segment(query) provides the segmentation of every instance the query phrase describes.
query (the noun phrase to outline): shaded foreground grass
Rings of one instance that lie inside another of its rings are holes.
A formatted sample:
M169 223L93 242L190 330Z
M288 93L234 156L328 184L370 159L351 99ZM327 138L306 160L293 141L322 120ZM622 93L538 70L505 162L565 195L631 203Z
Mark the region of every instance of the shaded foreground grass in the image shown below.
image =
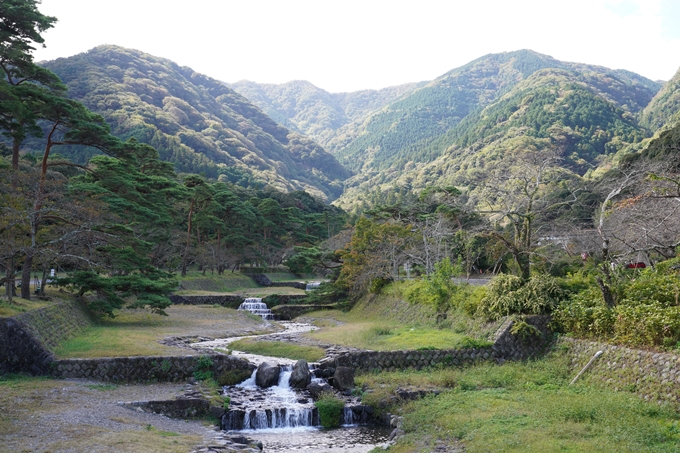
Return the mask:
M646 402L632 394L615 392L587 385L567 386L573 374L565 357L557 353L547 359L525 363L507 363L502 366L483 364L465 369L443 369L418 372L386 373L359 376L356 381L361 385L365 384L377 390L365 396L366 403L376 403L399 386L436 387L448 389L436 397L429 397L403 406L405 437L389 450L396 452L430 451L438 439L450 444L460 439L468 452L680 452L680 417L673 407Z
M58 358L88 358L126 356L192 354L194 351L163 345L158 342L164 338L174 336L203 336L216 338L255 333L265 329L265 324L260 317L252 315L246 312L229 309L219 306L195 305L197 306L173 305L166 310L169 316L161 316L140 310L121 310L114 319L106 319L87 329L81 334L61 344L55 352Z
M314 346L304 346L282 342L264 341L260 341L248 339L244 339L231 343L229 347L232 349L253 354L263 355L263 356L287 358L295 360L303 359L309 362L316 362L325 356L325 351L321 348Z
M479 346L487 343L481 341L473 340L467 336L448 329L440 329L425 325L405 326L399 322L357 320L357 316L352 313L344 313L337 311L324 311L307 314L304 318L314 318L313 323L322 329L305 335L319 341L364 349L379 350L408 350L433 348L442 349L448 349Z
M141 417L146 416L116 406L115 401L129 396L120 396L134 389L142 394L147 387L112 386L108 388L95 388L91 385L69 381L19 376L0 376L0 440L0 451L10 451L18 453L68 451L79 451L153 453L186 453L203 441L203 436L196 434L202 430L199 422L187 423L180 421L173 424L173 430L158 428ZM111 416L109 406L114 407L120 414Z

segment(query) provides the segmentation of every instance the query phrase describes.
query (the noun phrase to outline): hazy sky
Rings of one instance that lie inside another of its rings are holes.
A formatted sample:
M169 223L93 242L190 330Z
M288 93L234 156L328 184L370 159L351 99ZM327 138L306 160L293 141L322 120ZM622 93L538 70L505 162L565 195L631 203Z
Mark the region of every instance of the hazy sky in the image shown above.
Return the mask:
M74 55L101 44L114 44L136 49L171 60L222 81L233 82L244 79L265 83L280 83L301 78L332 92L376 88L431 79L486 54L527 48L564 60L631 70L652 79L669 80L680 66L680 0L306 0L43 0L39 8L45 14L56 16L60 22L45 34L47 48L36 51L36 60L47 60Z

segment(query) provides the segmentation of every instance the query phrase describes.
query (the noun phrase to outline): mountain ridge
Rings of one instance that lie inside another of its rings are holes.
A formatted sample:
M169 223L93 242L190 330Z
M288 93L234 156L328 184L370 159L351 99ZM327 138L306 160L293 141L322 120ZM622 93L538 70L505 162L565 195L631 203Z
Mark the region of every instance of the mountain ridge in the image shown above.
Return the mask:
M201 172L211 177L251 184L270 184L281 190L306 190L323 199L333 199L341 194L344 180L351 174L335 158L310 139L278 124L245 98L218 81L173 62L134 49L105 45L74 56L43 63L45 67L56 73L69 88L68 95L84 103L87 107L104 116L111 125L113 133L125 139L133 137L158 149L162 158L175 163L178 171Z

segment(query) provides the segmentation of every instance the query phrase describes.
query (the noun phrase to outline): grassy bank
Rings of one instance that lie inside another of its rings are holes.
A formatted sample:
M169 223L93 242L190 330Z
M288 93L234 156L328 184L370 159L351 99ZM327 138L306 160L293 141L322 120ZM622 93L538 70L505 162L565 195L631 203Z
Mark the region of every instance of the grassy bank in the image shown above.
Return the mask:
M449 445L464 445L467 452L677 452L680 447L680 416L674 408L644 401L628 393L616 393L588 385L567 386L573 374L565 357L557 354L545 360L525 363L507 363L502 366L484 364L462 370L450 369L377 374L358 376L357 382L377 390L364 399L375 404L398 388L410 386L422 388L435 387L446 389L440 395L409 403L402 407L406 436L389 451L398 452L430 451L439 440Z
M10 304L6 298L0 298L0 317L11 317L26 312L42 308L43 308L53 303L39 300L28 300L16 297L15 296Z
M200 305L194 306L174 305L167 309L168 316L161 316L138 310L121 310L115 318L102 320L96 325L87 329L81 334L63 343L55 352L58 358L86 358L155 355L173 355L190 354L194 351L159 344L159 341L171 336L201 336L217 338L258 332L265 329L265 324L260 317L244 312L221 307Z
M437 320L437 316L430 306L406 302L402 292L409 282L399 282L387 286L378 294L369 294L360 299L350 312L331 311L313 312L302 317L312 321L320 330L307 334L310 338L320 341L365 349L377 350L450 349L486 345L499 326L500 322L488 323L474 319L462 313L448 312L446 319Z
M324 357L325 351L321 348L313 346L305 346L281 342L265 341L259 341L246 339L231 343L229 347L234 350L271 357L278 357L296 360L302 359L308 362L315 362Z

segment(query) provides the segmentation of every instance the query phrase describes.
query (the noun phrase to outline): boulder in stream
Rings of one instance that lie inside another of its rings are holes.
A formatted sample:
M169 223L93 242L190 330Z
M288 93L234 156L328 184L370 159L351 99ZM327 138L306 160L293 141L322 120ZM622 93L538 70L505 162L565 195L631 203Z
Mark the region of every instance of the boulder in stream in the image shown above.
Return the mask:
M257 369L256 374L256 385L262 388L266 388L274 386L278 384L279 377L281 369L278 365L269 363L264 361Z
M296 362L293 368L289 381L289 383L292 388L305 389L311 382L312 376L307 362L301 359Z
M332 391L332 387L327 383L312 382L312 383L308 385L307 389L314 400L318 399L321 393Z
M337 367L333 376L333 386L339 390L349 390L354 388L354 370L349 367L340 366Z

